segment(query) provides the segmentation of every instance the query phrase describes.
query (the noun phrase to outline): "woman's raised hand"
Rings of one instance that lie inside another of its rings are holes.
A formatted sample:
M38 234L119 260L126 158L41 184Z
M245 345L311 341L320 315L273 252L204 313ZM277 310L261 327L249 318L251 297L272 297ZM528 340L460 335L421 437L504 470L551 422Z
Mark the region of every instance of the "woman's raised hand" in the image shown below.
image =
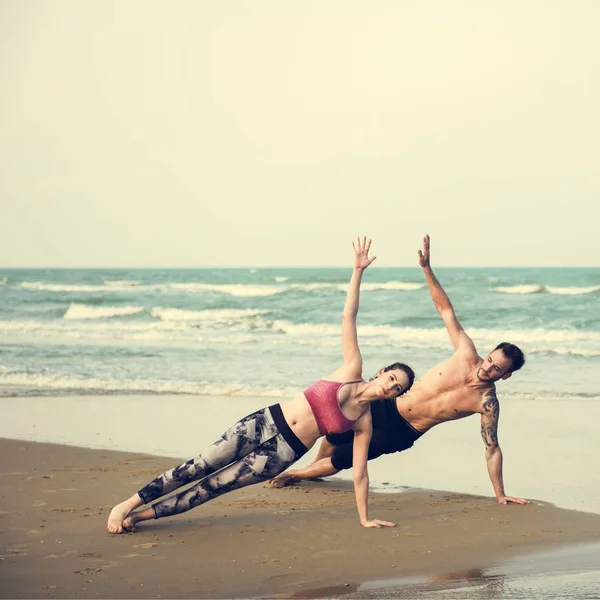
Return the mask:
M356 242L352 243L355 253L354 264L354 268L365 270L377 257L368 257L371 245L371 239L363 237L362 242L359 236Z

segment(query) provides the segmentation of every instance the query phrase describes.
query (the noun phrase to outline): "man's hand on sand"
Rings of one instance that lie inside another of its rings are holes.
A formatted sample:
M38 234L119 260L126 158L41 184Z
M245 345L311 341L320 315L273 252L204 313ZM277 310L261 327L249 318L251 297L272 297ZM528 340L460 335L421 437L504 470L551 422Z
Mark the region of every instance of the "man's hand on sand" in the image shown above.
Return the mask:
M430 238L428 234L423 238L423 250L418 250L419 264L423 269L430 267Z
M361 523L362 526L368 528L396 527L396 523L374 519L374 520L370 520L365 522L366 523Z
M513 503L520 504L522 505L529 504L529 500L514 497L506 496L500 496L502 497L498 498L498 503L502 504L506 504Z

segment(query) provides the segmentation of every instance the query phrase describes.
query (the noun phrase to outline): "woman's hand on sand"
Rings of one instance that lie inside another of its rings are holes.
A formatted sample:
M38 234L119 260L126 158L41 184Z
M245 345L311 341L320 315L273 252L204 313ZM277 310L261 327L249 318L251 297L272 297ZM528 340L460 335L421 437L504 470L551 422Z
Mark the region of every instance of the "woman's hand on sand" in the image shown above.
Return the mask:
M354 264L354 268L365 270L377 257L368 257L371 245L371 239L363 238L364 239L357 238L357 241L352 243L355 253Z
M371 528L394 527L397 525L392 522L385 521L376 519L372 519L360 524L364 527Z
M498 498L498 503L502 504L506 504L513 503L520 504L522 505L529 504L529 501L525 499L507 496L502 496Z

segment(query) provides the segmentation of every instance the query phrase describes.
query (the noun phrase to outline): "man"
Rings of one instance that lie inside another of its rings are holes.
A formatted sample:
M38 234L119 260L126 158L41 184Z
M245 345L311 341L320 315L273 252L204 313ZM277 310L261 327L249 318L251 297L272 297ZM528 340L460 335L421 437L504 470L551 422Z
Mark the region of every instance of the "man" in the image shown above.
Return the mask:
M434 426L441 423L466 417L476 413L481 414L481 433L484 444L488 471L497 500L501 504L513 503L527 504L526 500L505 495L502 470L503 457L498 441L499 402L496 393L495 382L507 379L524 365L525 359L521 349L504 341L485 358L478 356L475 346L458 321L451 302L432 271L430 264L430 240L428 235L424 237L423 250L418 251L419 263L423 270L434 303L443 321L455 350L454 355L429 371L404 395L372 404L373 435L369 450L369 459L410 448L418 438ZM271 481L274 487L283 487L289 483L305 479L329 476L352 466L352 432L325 438L313 463L306 468L283 473Z

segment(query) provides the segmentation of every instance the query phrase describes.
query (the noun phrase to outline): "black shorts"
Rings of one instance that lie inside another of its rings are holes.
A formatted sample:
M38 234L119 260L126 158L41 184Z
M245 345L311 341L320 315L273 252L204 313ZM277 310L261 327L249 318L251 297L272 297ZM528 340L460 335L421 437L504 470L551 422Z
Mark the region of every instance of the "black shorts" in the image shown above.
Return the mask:
M368 461L385 454L399 452L412 447L415 441L424 434L412 427L398 412L395 399L387 399L371 403L371 410L373 430L368 452ZM327 439L335 448L331 459L334 467L337 471L352 468L353 456L353 445L354 431L349 431L342 434L327 435Z

